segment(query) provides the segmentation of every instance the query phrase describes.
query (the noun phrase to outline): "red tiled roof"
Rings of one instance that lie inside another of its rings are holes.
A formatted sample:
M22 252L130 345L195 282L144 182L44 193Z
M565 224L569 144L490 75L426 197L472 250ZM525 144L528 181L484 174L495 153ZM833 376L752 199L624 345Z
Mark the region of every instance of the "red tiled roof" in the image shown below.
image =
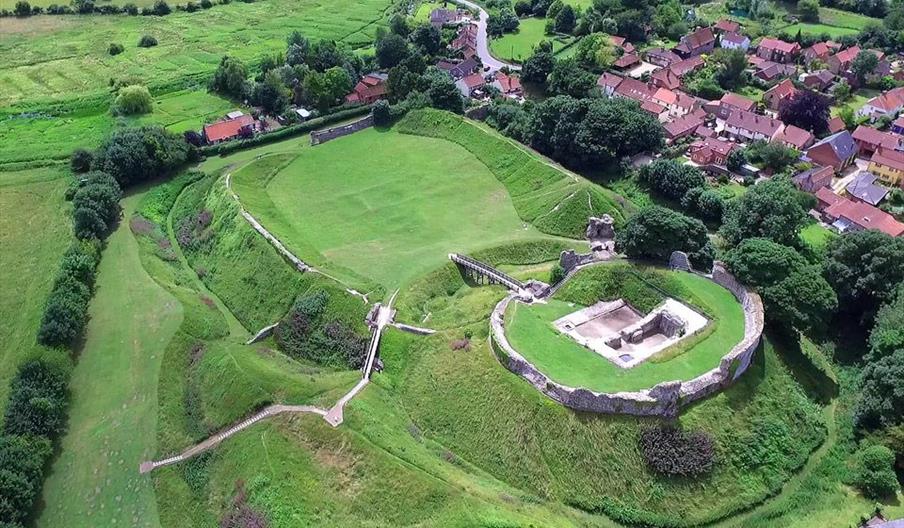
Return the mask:
M681 38L682 43L686 44L691 50L702 47L714 42L715 38L710 27L703 27Z
M720 100L721 103L730 106L743 110L750 111L754 109L757 103L743 96L730 92L726 92Z
M504 94L514 93L520 91L522 88L519 77L515 76L511 76L500 72L496 74L496 79L502 88L503 95Z
M620 57L615 61L613 65L618 68L625 68L632 65L640 62L639 58L634 54L630 53L626 53Z
M695 150L705 148L707 148L724 156L727 156L731 151L739 146L737 143L722 140L708 137L700 141L696 141L690 145L690 148Z
M832 49L827 43L823 42L819 42L804 50L804 53L811 55L815 57L824 57L831 53Z
M696 113L691 113L664 124L663 127L671 138L691 133L703 124L703 117Z
M852 61L861 50L860 46L853 46L837 53L833 57L837 60L842 64L846 64Z
M884 110L888 112L892 111L904 105L904 87L898 87L883 93L867 102L870 105Z
M655 81L661 84L665 88L674 90L682 85L680 79L671 68L663 68L654 72L651 77Z
M738 33L732 32L726 32L721 38L722 41L727 41L738 45L742 44L747 37L744 36Z
M726 125L771 137L784 125L781 121L764 116L741 110L736 110L731 113L726 121Z
M618 86L624 79L623 77L613 74L609 72L605 72L597 79L597 85L601 87L607 87L614 88Z
M798 150L802 150L811 144L815 139L814 135L810 132L793 125L788 125L776 135L775 140L781 142L789 144Z
M904 171L904 151L900 151L884 147L879 147L873 154L869 161L901 171Z
M829 207L846 199L836 194L832 191L830 187L822 187L814 193L817 199L820 203L825 204Z
M768 38L763 38L759 45L760 48L764 48L772 50L776 50L785 53L792 53L798 49L799 45L795 43L788 43L778 39Z
M864 202L850 200L844 198L826 208L825 213L832 218L844 218L864 229L872 229L881 231L893 237L904 234L904 224L899 222L891 215L875 207Z
M480 74L471 74L461 79L468 88L471 89L477 88L486 84L484 77Z
M828 123L829 132L833 134L842 130L845 129L846 126L843 120L839 117L834 117L829 120Z
M730 20L724 19L720 19L714 26L714 28L725 32L737 32L740 28L740 24L736 22Z
M639 101L646 101L650 99L657 89L651 88L646 84L638 80L631 78L624 78L614 91L617 93L625 97Z
M777 95L781 100L792 95L797 91L790 79L786 79L764 93L764 98L772 95Z
M666 111L666 108L652 101L647 100L641 103L641 108L644 110L652 114L657 116L661 114Z
M881 146L889 148L896 148L901 142L901 138L897 135L877 130L877 129L863 125L859 125L852 135L854 139L875 147Z
M231 138L237 137L241 129L244 127L253 125L254 121L253 117L249 115L243 115L234 119L225 120L204 126L204 134L209 142L215 142Z
M695 56L671 65L670 68L677 76L681 77L703 66L703 58L699 56Z

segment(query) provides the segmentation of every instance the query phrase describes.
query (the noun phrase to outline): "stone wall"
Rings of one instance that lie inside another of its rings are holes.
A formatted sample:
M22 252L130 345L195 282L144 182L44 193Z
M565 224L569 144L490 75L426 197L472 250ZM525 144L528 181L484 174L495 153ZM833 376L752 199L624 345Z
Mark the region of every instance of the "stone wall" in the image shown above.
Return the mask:
M761 339L764 313L761 300L757 294L747 290L727 271L721 263L715 262L712 280L732 292L745 309L745 337L729 351L715 368L691 380L662 382L649 389L631 392L601 393L582 388L567 387L551 380L511 347L505 335L505 310L515 295L509 295L497 304L491 316L490 345L502 364L511 371L523 377L544 394L570 408L581 411L614 414L672 417L677 415L681 407L717 392L728 386L748 368Z
M370 114L365 117L352 123L346 125L335 127L320 131L311 131L311 145L317 145L373 126L373 115Z

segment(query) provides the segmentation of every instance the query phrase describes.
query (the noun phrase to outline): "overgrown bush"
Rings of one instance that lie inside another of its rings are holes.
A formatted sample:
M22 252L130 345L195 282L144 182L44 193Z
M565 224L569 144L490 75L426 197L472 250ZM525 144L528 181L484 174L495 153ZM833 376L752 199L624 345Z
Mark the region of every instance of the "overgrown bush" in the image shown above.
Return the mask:
M72 154L70 158L70 166L73 172L78 173L83 173L89 171L92 163L93 157L92 153L86 149L82 148L77 148Z
M109 174L123 187L166 174L180 167L196 155L196 151L185 142L182 136L167 131L159 125L125 128L116 131L107 138L95 152L92 168Z
M854 478L854 484L867 497L873 499L879 499L884 497L893 496L899 487L893 467L895 458L894 454L889 448L879 445L873 445L862 449L857 455L857 468Z
M21 366L11 384L10 394L4 418L4 434L54 437L62 431L67 403L67 391L68 375L62 368L46 362L34 360L28 362Z
M25 521L40 493L44 466L52 453L51 443L47 438L28 436L5 435L0 437L0 523L11 523L7 526L14 527Z
M157 46L158 42L156 38L150 35L143 35L140 39L138 43L138 47L147 48Z
M119 43L110 43L108 49L108 53L113 56L120 54L124 51L124 46Z
M712 468L715 458L713 439L704 431L686 432L674 426L667 425L644 429L640 436L640 445L645 461L651 469L658 473L670 476L692 477L708 473Z
M364 362L368 338L359 335L341 321L334 320L326 314L328 304L330 300L330 294L324 290L319 290L298 298L289 312L276 329L274 334L280 349L292 355L312 360L318 363L337 367L360 368Z
M132 115L150 113L153 109L153 99L147 87L140 85L129 85L121 88L118 93L110 110L116 115Z

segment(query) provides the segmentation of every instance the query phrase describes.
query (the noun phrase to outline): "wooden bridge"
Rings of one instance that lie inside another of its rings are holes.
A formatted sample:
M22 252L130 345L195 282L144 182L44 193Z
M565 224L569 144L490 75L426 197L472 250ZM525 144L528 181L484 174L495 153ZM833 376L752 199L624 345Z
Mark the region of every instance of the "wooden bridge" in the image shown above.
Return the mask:
M486 264L467 256L454 253L450 253L449 258L467 272L471 273L478 279L483 276L490 284L501 284L514 291L521 292L524 288L524 284L516 279Z

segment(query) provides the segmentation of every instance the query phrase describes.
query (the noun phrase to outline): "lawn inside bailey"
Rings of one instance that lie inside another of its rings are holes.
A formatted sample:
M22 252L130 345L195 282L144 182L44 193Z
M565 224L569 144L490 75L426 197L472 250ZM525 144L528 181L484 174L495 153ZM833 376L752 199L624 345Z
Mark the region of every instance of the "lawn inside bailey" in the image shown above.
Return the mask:
M693 293L696 302L703 304L713 329L701 331L705 337L677 356L658 361L656 356L630 369L620 368L593 351L582 346L553 327L552 322L569 313L579 310L582 306L553 298L546 304L525 305L512 302L506 313L506 335L515 350L553 380L568 386L585 388L601 392L633 391L649 388L660 382L675 380L689 380L717 366L721 358L744 336L744 314L741 306L729 291L703 277L684 272L663 272ZM669 354L672 349L667 349L657 355Z
M505 188L482 162L459 145L444 140L370 129L311 148L302 148L296 158L289 155L265 157L235 172L232 183L246 208L301 258L345 280L371 279L390 290L444 263L450 252L468 253L509 241L545 237L533 227L521 221Z

